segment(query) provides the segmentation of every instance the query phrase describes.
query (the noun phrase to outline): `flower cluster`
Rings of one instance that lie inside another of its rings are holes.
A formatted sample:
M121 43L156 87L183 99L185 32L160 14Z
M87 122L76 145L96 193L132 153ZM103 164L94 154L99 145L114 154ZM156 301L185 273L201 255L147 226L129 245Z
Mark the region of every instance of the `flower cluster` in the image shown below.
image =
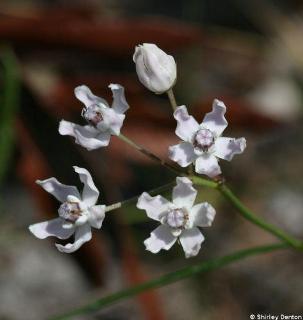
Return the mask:
M215 216L215 209L207 202L194 204L197 192L188 176L176 177L176 185L173 189L171 202L159 195L153 197L145 192L138 198L137 208L145 210L148 217L161 223L144 242L146 249L154 254L163 249L168 251L178 239L187 257L197 256L204 238L198 227L207 227L211 226ZM212 107L212 111L206 114L201 124L189 115L186 106L178 106L174 112L174 117L177 121L176 134L182 141L178 144L169 147L169 158L184 167L194 164L196 173L206 175L212 179L222 173L218 161L222 159L230 161L234 155L242 153L247 145L244 138L235 139L221 136L227 125L225 117L226 107L223 102L215 99ZM59 251L67 253L74 252L92 238L91 227L100 229L105 216L105 212L110 210L116 206L97 205L99 194L90 174L86 169L74 166L75 171L84 185L81 195L76 187L62 184L53 177L42 181L36 181L42 188L53 195L61 204L58 210L58 217L51 220L31 225L28 229L38 238L43 239L50 236L54 236L60 239L67 239L74 235L74 242L63 245L55 243ZM68 121L62 120L59 125L59 134L73 136L75 142L88 150L92 150L108 146L112 135L119 136L125 117L125 113L129 107L124 95L124 88L118 84L109 84L114 98L111 107L104 99L94 95L87 86L82 85L75 88L75 97L84 104L81 114L87 125L79 125ZM144 44L136 47L133 58L140 82L150 90L157 94L171 91L177 79L176 64L173 57L168 55L154 44Z

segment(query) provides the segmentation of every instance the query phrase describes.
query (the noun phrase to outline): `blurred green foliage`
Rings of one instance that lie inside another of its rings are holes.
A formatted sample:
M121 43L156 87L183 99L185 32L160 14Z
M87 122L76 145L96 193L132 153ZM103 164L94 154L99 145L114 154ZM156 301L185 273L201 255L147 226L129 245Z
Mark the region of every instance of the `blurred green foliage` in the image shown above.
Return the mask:
M2 184L6 173L8 169L13 150L14 142L14 124L17 108L19 103L20 87L18 64L15 56L11 48L7 46L2 46L0 49L1 78L0 107L0 185Z

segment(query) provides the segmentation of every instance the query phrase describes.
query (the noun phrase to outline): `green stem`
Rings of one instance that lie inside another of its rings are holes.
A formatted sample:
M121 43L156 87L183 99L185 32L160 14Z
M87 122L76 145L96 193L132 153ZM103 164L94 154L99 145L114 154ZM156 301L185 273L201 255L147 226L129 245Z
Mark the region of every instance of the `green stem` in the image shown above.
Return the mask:
M244 205L226 185L218 185L218 189L224 197L232 203L232 204L239 212L243 217L261 228L269 232L275 236L296 249L303 250L303 246L302 242L294 238L275 226L271 224L266 222L257 216Z
M218 187L218 183L211 180L206 179L196 176L189 176L189 177L193 182L194 184L207 187L210 188L217 189Z
M132 203L137 201L139 196L135 196L133 197L128 199L121 202L115 203L106 207L105 211L108 212L119 208L126 205L132 204ZM149 191L147 191L151 196L156 195L170 188L174 185L175 185L175 181L173 181L169 183L154 189Z
M178 169L166 162L143 147L137 144L123 134L121 134L117 137L139 151L152 160L157 162L170 170L179 176L180 174L185 175L178 170Z
M271 224L264 221L264 220L257 216L242 203L239 199L225 184L219 183L212 181L206 180L196 176L191 177L193 182L198 185L200 185L216 189L230 202L245 219L249 221L258 226L264 230L269 232L278 238L291 246L296 249L303 250L303 243L289 235L275 226Z
M51 318L53 320L65 320L77 316L102 309L103 308L119 301L141 293L148 290L158 288L193 276L201 273L205 273L222 267L247 257L286 248L289 246L283 243L261 246L242 250L222 257L213 259L196 264L162 276L156 279L151 280L138 285L115 293L104 297L79 308L69 312L63 315Z
M174 95L173 89L172 88L170 89L166 92L168 96L169 100L173 110L174 111L176 110L178 106L177 107L177 103Z

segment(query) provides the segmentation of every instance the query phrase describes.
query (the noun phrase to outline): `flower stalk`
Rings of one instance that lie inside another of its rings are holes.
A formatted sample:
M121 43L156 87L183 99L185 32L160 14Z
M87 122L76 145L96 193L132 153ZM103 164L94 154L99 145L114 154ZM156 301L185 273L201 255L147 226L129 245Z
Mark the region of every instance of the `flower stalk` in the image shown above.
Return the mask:
M81 315L100 310L119 301L132 297L148 290L162 287L199 274L204 273L218 269L237 261L248 257L288 248L288 244L284 243L278 243L269 245L255 247L238 251L234 253L218 258L205 261L199 263L179 270L162 276L158 278L145 282L133 287L122 290L104 297L88 304L87 305L71 311L63 315L51 318L50 320L64 320L71 319L72 317Z
M118 202L108 206L106 206L105 211L106 212L112 211L131 204L138 201L139 196L135 196L121 202ZM173 181L164 185L149 191L148 192L152 195L156 195L160 193L170 189L175 183L175 181Z
M176 168L160 158L151 152L147 150L143 147L137 144L130 139L124 135L120 133L121 134L117 137L119 138L123 141L137 150L154 161L158 162L158 163L167 168L171 171L178 175L180 175L178 174L185 175Z
M166 92L168 96L171 106L174 112L176 110L178 106L177 107L177 103L174 95L173 89L172 88L170 89Z
M257 216L241 202L239 198L224 184L206 180L196 176L190 178L195 184L212 188L218 190L233 206L245 219L251 222L266 231L272 234L295 249L303 251L303 243L288 234L277 227L271 224L264 221L264 220Z

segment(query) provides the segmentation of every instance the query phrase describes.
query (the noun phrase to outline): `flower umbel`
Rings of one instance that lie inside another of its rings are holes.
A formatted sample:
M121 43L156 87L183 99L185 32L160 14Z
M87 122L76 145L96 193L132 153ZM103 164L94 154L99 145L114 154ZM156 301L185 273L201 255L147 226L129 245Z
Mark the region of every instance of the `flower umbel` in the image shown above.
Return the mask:
M65 246L55 243L58 250L62 252L69 253L76 251L86 242L92 238L91 227L100 229L105 215L105 205L96 205L99 194L90 174L86 169L74 166L75 172L79 174L79 177L84 186L83 190L81 195L75 186L64 185L57 181L57 179L53 177L45 180L37 180L37 183L45 190L53 195L58 200L62 203L58 210L59 217L54 219L31 225L29 229L37 238L42 239L50 236L54 236L60 239L66 239L75 234L75 242L66 244Z
M221 170L217 158L231 161L234 155L242 153L246 147L246 142L245 138L234 139L236 138L220 137L228 124L224 116L226 111L226 107L222 101L215 99L212 107L212 111L206 114L200 126L193 117L189 115L186 106L181 106L174 112L174 116L177 121L176 135L184 141L179 144L169 147L169 155L170 159L176 162L182 167L186 167L192 163L195 163L195 171L200 174L204 174L210 177L214 177L220 174Z
M154 44L145 43L140 45L135 48L135 52L133 56L133 60L136 65L136 71L139 79L142 84L154 93L159 94L163 93L167 91L173 87L176 81L177 75L176 64L174 58L166 53Z
M210 204L206 202L194 205L197 193L197 190L193 189L192 183L187 177L176 177L177 185L173 188L172 202L170 202L160 195L153 197L145 192L138 199L137 207L146 211L148 217L154 220L161 222L161 225L151 232L151 236L143 242L147 248L145 249L157 254L161 249L168 250L172 247L175 242L179 239L185 253L186 258L192 257L197 255L205 238L197 227L210 227L215 217L215 210Z
M85 106L82 111L81 116L87 121L87 125L83 126L63 120L60 122L59 129L59 133L62 135L69 135L74 137L77 144L79 144L89 150L93 150L98 148L107 146L109 143L111 135L119 135L125 116L124 114L129 107L128 103L126 101L124 93L124 89L121 85L115 84L110 84L109 87L112 91L113 95L113 102L111 108L105 100L94 95L88 87L84 85L79 86L75 88L75 95Z

